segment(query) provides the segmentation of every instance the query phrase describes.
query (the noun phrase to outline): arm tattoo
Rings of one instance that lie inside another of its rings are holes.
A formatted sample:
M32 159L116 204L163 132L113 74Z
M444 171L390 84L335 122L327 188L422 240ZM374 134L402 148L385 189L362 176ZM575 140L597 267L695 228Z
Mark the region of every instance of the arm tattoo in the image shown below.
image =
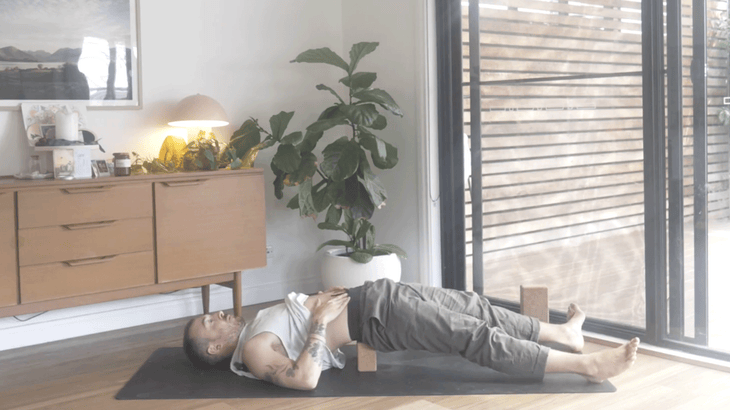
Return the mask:
M315 334L320 336L325 337L326 331L326 325L323 324L318 322L313 322L310 329L310 334Z
M286 374L288 377L293 378L295 377L295 371L298 370L298 366L295 362L291 367L287 369Z
M281 365L277 366L267 365L268 372L264 374L263 380L273 383L275 383L276 378L282 373L286 374L287 377L292 378L296 377L296 372L299 368L297 364L293 363L291 367L285 365Z
M321 367L323 364L323 359L325 347L324 343L321 341L316 339L312 340L310 339L307 343L304 348L309 354L314 362Z

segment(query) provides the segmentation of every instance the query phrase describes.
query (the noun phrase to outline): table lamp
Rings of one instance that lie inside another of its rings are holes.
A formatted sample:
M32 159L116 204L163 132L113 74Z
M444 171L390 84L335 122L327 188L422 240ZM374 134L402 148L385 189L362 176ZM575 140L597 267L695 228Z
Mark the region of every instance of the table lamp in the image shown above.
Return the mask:
M192 141L197 135L200 130L206 131L206 135L212 127L221 127L229 124L228 118L223 108L217 101L210 97L200 94L196 94L185 98L178 103L174 109L171 119L168 123L171 126L187 128L188 138L188 142Z

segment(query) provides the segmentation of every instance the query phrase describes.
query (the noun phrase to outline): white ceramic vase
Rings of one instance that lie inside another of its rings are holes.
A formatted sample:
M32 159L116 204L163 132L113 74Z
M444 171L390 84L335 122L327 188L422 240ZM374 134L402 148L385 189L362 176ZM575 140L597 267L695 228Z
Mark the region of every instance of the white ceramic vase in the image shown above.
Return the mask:
M363 264L354 261L347 256L341 255L345 252L341 249L333 249L326 251L322 260L321 277L325 289L337 286L342 286L348 288L354 287L362 285L366 281L373 281L383 278L387 278L395 281L399 281L401 277L401 266L400 261L397 255L393 254L374 256L370 262Z

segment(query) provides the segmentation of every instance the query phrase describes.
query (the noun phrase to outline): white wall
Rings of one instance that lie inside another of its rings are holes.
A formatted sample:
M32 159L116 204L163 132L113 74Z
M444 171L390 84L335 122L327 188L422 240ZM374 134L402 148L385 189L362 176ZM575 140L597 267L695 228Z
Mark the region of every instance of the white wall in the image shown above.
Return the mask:
M430 183L437 179L437 172L427 162L437 166L437 157L430 157L436 146L435 134L429 133L436 124L432 123L429 109L435 111L435 107L430 104L436 97L435 92L429 95L429 80L435 79L435 72L431 71L428 62L435 52L433 39L428 42L433 1L419 0L367 0L342 0L344 46L346 54L352 44L364 41L376 41L380 43L376 51L365 57L358 66L358 71L371 71L379 74L373 87L386 90L403 109L403 119L388 114L388 127L376 134L398 147L399 163L394 169L382 171L378 174L390 195L386 207L376 212L372 220L376 227L377 242L394 243L404 248L410 256L403 263L403 280L440 286L440 246L437 227L438 215L438 186Z
M426 40L420 37L425 0L379 1L334 0L183 0L141 1L141 69L143 109L134 110L89 111L89 128L95 131L108 153L133 150L145 156L156 156L164 137L176 131L166 126L166 117L175 103L189 94L202 93L217 99L228 112L232 125L214 130L226 141L245 119L253 117L268 125L268 117L282 110L296 112L289 130L300 129L315 120L320 111L331 103L331 94L314 89L319 82L335 86L342 73L333 66L288 63L302 50L327 46L347 59L350 44L361 41L380 41L378 51L367 57L359 69L379 72L377 86L390 92L404 111L404 119L389 116L389 126L382 136L398 146L400 162L396 169L379 173L390 195L387 206L374 217L379 243L397 243L410 254L403 266L403 281L438 281L419 268L423 261L433 262L419 253L419 243L424 244L422 224L428 213L420 198L424 197L423 178L418 176L424 166L424 138L418 134L426 128L423 52ZM320 288L316 245L332 236L319 230L311 220L300 220L297 213L285 208L290 193L280 202L274 198L269 164L273 150L261 152L255 165L265 169L267 214L267 242L275 251L266 268L244 272L244 305L279 299L292 290L314 292ZM51 311L22 323L13 318L0 318L0 350L197 314L201 312L199 290L188 290L174 293ZM24 140L20 111L0 112L0 175L19 173L31 153ZM211 309L231 308L230 290L213 286L211 297Z

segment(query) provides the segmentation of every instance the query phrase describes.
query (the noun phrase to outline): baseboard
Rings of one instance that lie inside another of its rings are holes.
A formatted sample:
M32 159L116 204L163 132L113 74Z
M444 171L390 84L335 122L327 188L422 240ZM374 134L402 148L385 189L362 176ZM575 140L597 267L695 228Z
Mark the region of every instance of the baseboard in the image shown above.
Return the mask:
M202 304L199 288L184 290L168 294L162 294L51 311L39 316L31 315L24 315L18 319L28 321L21 322L11 317L0 319L0 351L35 345L82 336L202 314ZM314 293L322 287L319 277L310 277L280 282L252 285L246 284L242 290L244 305L250 305L282 299L288 293L295 290L304 293ZM212 284L210 294L210 311L225 310L232 308L231 290Z

